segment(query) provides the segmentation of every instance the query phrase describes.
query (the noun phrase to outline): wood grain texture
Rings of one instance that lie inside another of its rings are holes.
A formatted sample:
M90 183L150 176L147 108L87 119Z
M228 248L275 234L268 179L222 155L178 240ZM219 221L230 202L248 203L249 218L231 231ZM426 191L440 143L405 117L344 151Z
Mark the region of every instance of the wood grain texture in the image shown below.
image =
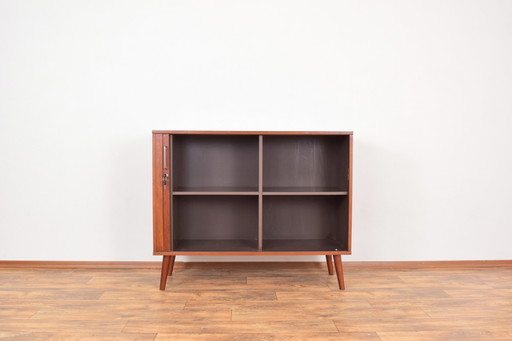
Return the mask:
M161 270L160 285L160 290L165 290L167 281L167 278L169 274L169 270L171 259L174 256L163 256L162 266Z
M168 276L172 276L173 271L175 263L175 260L176 256L170 256L170 263L169 267Z
M197 255L220 256L239 256L248 255L252 256L265 255L328 255L326 254L335 255L347 255L351 253L348 251L328 251L325 250L321 251L182 251L160 252L154 252L153 255ZM255 240L255 244L257 247L257 243Z
M345 267L347 290L339 291L336 277L325 275L325 263L178 263L174 267L179 276L168 277L169 287L166 291L158 291L159 269L58 269L0 268L0 338L7 340L383 340L512 340L512 266L490 267L449 267L403 268Z
M338 341L342 340L359 341L379 341L380 339L376 333L328 333L320 332L318 333L302 333L299 337L299 335L280 333L279 335L268 333L251 333L229 334L175 334L159 333L157 336L156 341L165 341L170 340L174 341L178 340L185 341L207 340L216 341L238 341L242 340L247 341L327 341Z
M339 288L341 290L345 290L344 276L343 271L341 256L337 255L333 255L334 263L335 268L338 282Z
M153 130L152 133L155 134L170 134L177 135L181 134L192 135L196 134L203 135L351 135L354 133L351 131L317 131L313 132L309 131L187 131L165 130Z
M171 150L170 135L164 134L162 139L162 143L165 148L162 152L163 158L165 162L163 162L166 167L162 167L162 177L163 179L163 174L167 174L168 176L167 180L163 186L163 221L162 244L162 251L171 251L172 230L171 227L171 212L172 208L171 203L171 196L172 178L174 174L171 174Z
M105 341L121 340L142 341L152 341L156 339L156 334L138 334L132 333L128 334L122 333L118 333L86 332L25 332L21 333L13 332L0 332L0 339L12 341L46 341L50 340L57 341L98 341L96 340Z
M154 252L161 251L170 251L164 247L164 192L162 183L163 171L163 134L153 134L152 147L152 160L153 164L152 168L153 172L152 174L153 200L153 248Z
M329 275L333 275L334 274L333 269L333 260L332 255L326 255L326 261Z

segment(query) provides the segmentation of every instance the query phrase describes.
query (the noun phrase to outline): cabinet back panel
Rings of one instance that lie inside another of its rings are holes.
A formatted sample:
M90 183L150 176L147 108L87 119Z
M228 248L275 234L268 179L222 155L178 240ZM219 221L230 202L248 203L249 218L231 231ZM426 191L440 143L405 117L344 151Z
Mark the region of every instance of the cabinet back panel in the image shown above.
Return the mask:
M245 136L235 135L231 136L217 135L173 135L173 172L171 176L174 190L190 188L228 187L237 188L258 188L258 136Z
M213 195L209 196L191 195L189 196L174 196L173 199L174 208L173 233L175 241L180 240L257 240L258 234L258 196L221 196Z
M303 239L312 240L319 239L346 240L346 230L347 220L342 218L342 212L343 203L347 201L346 196L266 196L263 201L263 240L268 239Z
M349 163L348 142L349 136L316 136L263 136L263 188L290 187L306 187L329 188L344 191L348 189L347 171Z

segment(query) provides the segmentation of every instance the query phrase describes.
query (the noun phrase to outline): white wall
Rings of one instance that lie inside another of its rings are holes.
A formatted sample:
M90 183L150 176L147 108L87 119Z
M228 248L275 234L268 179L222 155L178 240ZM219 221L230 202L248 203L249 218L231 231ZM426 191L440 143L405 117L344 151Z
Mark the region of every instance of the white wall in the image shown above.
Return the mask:
M512 259L512 215L512 2L507 0L404 0L400 1L274 0L182 0L178 1L96 0L0 0L0 260L158 260L152 256L151 177L151 129L240 130L355 130L354 235L353 254L345 260L433 260Z

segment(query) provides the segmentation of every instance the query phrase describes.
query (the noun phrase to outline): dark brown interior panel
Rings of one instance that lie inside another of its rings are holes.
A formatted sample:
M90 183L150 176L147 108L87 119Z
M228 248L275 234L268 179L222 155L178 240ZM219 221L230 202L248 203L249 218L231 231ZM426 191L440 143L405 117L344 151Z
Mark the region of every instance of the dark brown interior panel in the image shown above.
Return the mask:
M263 202L263 251L281 250L292 251L347 251L348 232L347 223L343 218L347 213L347 196L284 196L265 196Z
M174 251L258 251L258 196L252 196L190 195L188 196L173 196L173 203L173 225Z
M221 191L245 191L258 190L258 151L259 145L258 136L228 135L173 135L173 171L171 175L174 191Z
M263 136L263 191L289 191L295 188L299 191L336 191L348 191L348 179L347 175L349 162L349 136L324 136L318 135L296 136Z

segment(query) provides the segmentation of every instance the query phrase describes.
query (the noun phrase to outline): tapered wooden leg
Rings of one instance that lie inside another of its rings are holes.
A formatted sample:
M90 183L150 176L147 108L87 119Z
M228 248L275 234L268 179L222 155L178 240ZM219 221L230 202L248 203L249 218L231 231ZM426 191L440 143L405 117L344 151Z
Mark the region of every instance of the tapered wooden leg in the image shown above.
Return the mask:
M160 290L165 290L167 279L167 274L169 273L169 269L171 258L171 256L163 256L162 266L161 273L160 286Z
M172 276L172 274L175 262L175 257L177 256L170 256L170 262L168 276Z
M336 272L340 290L344 290L345 289L343 271L341 257L340 255L333 255Z
M329 275L333 275L334 274L333 267L333 262L332 255L326 255L327 266Z

